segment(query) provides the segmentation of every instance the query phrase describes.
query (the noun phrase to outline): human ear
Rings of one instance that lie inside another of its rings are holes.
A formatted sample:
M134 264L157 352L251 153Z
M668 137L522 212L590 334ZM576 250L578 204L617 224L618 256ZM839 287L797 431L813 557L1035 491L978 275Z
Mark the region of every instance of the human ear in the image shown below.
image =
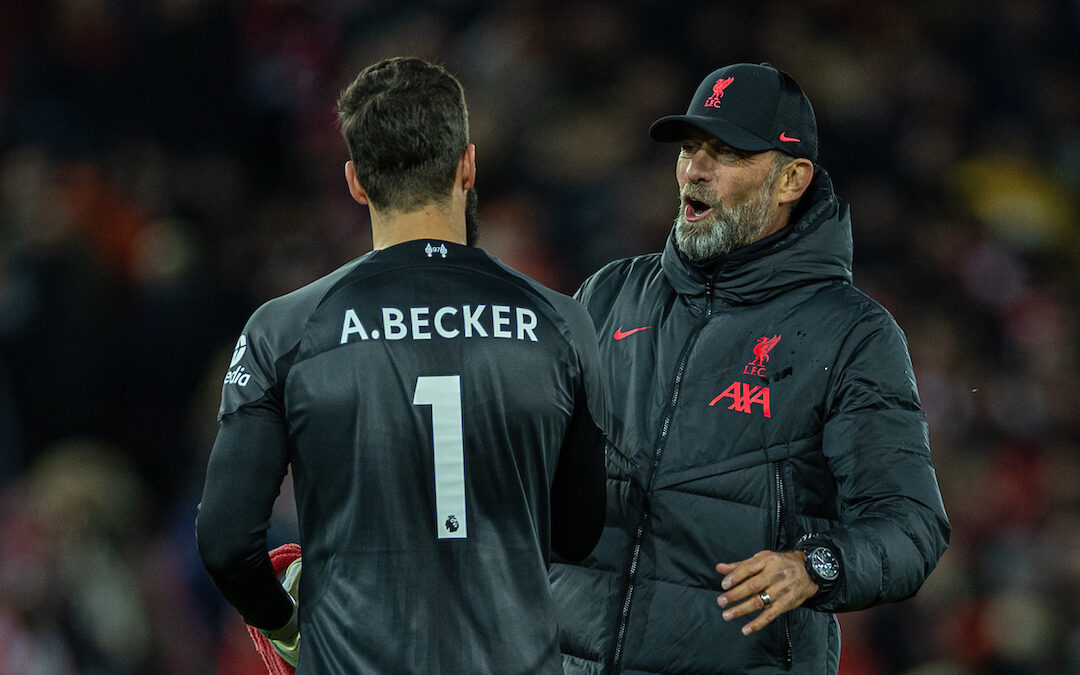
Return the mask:
M470 189L475 185L476 173L476 162L475 153L476 149L474 144L470 143L465 150L459 163L461 185L462 189L466 191Z
M370 205L370 200L365 190L359 182L353 162L350 160L345 163L345 177L351 195L355 201L362 205Z
M796 158L784 167L780 177L778 198L781 204L794 202L801 198L811 183L814 173L814 164L807 159L803 158Z

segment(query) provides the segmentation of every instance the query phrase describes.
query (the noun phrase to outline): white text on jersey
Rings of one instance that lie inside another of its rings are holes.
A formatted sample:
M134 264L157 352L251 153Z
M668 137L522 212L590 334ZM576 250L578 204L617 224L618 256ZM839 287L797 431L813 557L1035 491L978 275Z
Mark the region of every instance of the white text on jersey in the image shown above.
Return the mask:
M251 374L246 372L244 367L241 365L234 369L228 371L224 380L224 384L235 384L241 387L245 387L251 379Z
M466 338L496 338L538 341L535 331L537 324L537 317L531 309L504 305L482 305L446 306L433 310L429 307L412 307L405 310L393 307L382 307L381 312L381 326L368 331L353 308L345 310L340 344L345 344L352 338L362 340L378 339L397 340L408 338L415 340L427 340L437 336L445 339Z

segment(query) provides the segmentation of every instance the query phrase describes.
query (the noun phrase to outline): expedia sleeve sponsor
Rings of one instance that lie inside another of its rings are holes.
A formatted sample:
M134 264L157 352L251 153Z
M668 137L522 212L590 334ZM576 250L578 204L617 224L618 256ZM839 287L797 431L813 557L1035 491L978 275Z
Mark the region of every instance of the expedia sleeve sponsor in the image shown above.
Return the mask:
M537 342L537 315L532 309L508 305L465 304L461 306L425 307L381 307L377 316L362 318L352 307L344 311L339 344L357 341L378 340L393 340L472 339L510 339Z
M258 353L259 341L246 332L239 337L233 352L229 367L223 379L222 400L218 416L229 414L246 404L261 398L269 386L272 379L264 374L261 364L263 360ZM272 359L266 359L267 363L272 363Z

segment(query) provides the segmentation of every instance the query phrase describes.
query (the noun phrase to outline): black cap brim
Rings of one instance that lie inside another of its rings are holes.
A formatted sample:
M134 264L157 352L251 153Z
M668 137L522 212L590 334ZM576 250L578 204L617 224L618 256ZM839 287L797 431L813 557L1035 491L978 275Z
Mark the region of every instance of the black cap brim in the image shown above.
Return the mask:
M685 140L690 137L687 127L692 127L714 136L731 147L741 150L754 152L768 150L774 148L774 144L736 125L719 118L693 115L670 115L657 120L650 126L650 136L655 140L662 142L677 142Z

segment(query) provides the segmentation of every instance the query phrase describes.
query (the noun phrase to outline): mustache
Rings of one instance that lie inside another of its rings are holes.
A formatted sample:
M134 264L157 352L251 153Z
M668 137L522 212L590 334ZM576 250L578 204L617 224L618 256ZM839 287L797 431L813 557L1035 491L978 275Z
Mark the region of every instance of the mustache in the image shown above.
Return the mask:
M694 183L686 183L680 192L680 205L688 199L701 202L715 208L723 205L723 200L706 188Z

